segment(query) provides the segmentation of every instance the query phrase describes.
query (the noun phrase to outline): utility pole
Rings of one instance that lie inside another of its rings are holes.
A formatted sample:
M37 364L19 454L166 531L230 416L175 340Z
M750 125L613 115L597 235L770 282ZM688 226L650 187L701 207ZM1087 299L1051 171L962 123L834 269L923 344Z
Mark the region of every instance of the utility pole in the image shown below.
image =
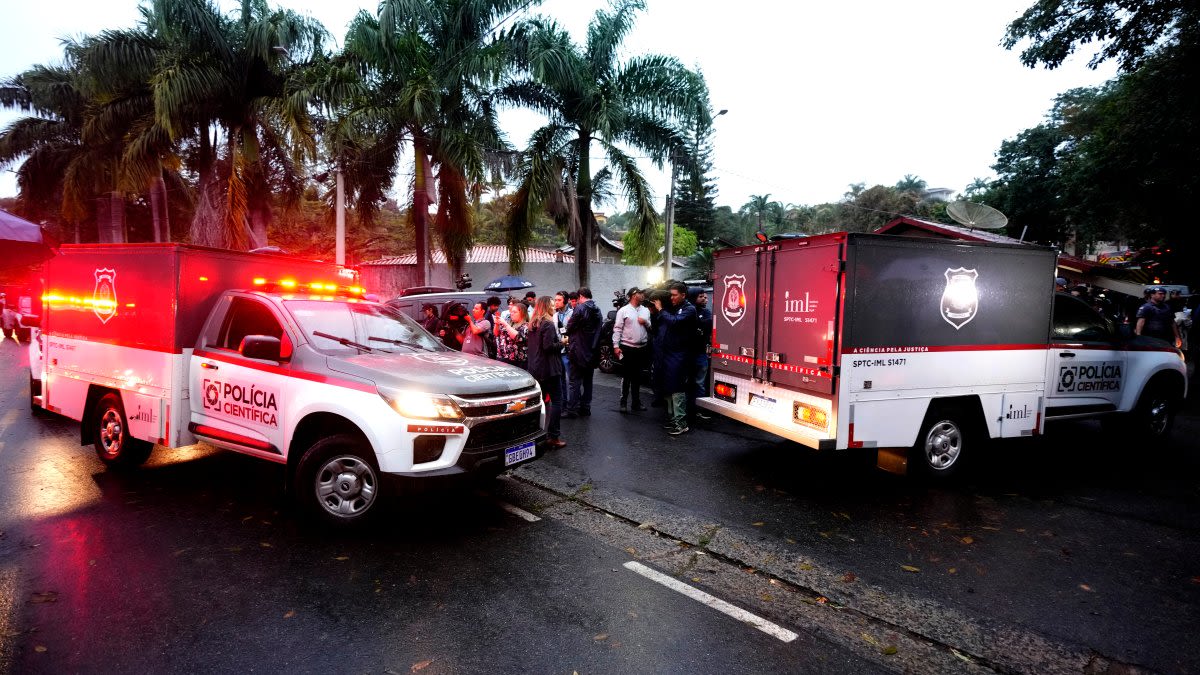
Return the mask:
M344 181L343 173L339 165L336 170L336 232L335 261L337 265L345 265L345 204Z
M677 158L674 150L671 157L672 174L665 212L663 264L663 281L671 279L673 255L673 234L675 191L675 187L677 175Z

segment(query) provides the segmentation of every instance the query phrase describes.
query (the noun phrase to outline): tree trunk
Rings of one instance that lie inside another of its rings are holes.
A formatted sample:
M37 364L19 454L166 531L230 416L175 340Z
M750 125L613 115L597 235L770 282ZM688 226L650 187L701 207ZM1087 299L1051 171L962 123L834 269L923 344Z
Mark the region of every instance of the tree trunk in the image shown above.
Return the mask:
M411 218L414 230L417 274L418 285L423 286L428 285L427 272L428 260L430 253L428 249L428 209L430 202L427 182L428 178L426 169L428 161L423 142L414 140L414 188Z
M160 174L152 183L149 190L153 223L154 242L170 241L169 228L169 217L167 211L167 197L165 183Z
M579 138L579 160L576 197L579 222L579 241L575 242L575 248L579 286L584 287L589 285L589 265L592 247L594 217L591 210L592 186L590 174L590 159L588 154L590 149L590 132L582 129Z
M125 225L124 194L118 191L113 191L97 199L97 235L99 243L121 243L127 241Z

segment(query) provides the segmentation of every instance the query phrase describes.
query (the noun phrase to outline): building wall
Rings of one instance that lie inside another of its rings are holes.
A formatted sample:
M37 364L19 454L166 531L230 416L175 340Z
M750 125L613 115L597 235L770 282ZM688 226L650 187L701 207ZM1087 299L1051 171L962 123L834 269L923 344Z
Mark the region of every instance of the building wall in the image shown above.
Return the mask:
M634 286L648 286L652 268L636 266L601 264L593 263L589 268L591 290L598 301L604 301L612 297L614 291ZM369 265L360 267L363 286L369 291L386 298L396 296L404 289L416 284L416 268L411 265ZM572 263L526 263L521 276L535 284L534 290L541 294L552 295L559 290L573 290L578 288L576 264ZM464 265L464 272L470 274L473 282L470 291L480 291L493 280L508 274L508 262L496 263L472 263ZM427 285L454 288L449 266L434 265Z

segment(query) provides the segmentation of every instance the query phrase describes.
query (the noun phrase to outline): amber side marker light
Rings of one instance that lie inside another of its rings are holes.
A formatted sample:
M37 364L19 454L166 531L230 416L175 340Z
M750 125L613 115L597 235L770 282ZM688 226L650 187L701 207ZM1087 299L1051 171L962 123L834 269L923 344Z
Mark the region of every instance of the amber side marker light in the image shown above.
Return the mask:
M816 429L824 431L828 430L828 418L827 414L824 410L802 402L794 402L793 409L793 416L796 423Z

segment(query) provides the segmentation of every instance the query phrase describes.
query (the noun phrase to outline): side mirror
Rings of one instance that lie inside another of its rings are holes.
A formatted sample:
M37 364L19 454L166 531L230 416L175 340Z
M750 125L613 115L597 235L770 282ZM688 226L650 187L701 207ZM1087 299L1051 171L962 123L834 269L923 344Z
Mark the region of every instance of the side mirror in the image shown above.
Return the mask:
M262 335L246 335L239 346L239 352L244 356L249 358L274 361L278 362L283 360L282 355L282 346L280 338Z
M21 314L19 320L20 327L33 328L35 327L40 328L40 315Z

